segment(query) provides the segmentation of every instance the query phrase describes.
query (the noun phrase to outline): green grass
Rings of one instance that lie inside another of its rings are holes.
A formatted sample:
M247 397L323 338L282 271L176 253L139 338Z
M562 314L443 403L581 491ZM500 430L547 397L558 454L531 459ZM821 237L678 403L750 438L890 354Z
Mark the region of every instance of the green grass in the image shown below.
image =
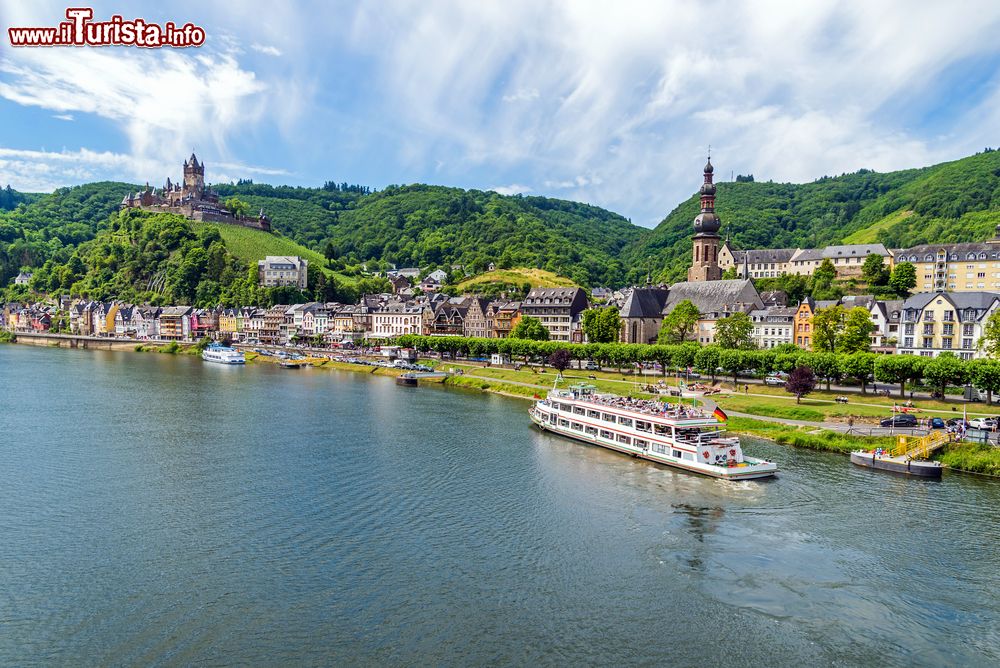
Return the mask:
M878 233L882 230L887 229L915 214L912 210L900 210L881 219L862 229L858 230L847 236L840 242L844 244L863 244L876 243L878 240Z
M539 287L574 287L578 286L570 279L545 270L534 268L513 268L509 269L500 269L484 273L470 278L460 283L457 288L464 291L469 290L476 286L493 283L512 283L517 284L530 283L532 288Z
M1000 448L984 444L964 442L949 444L934 458L950 468L989 475L1000 476Z
M299 244L286 237L279 236L259 230L234 225L189 221L196 230L200 227L211 227L219 231L229 251L241 260L252 266L267 256L298 256L308 260L311 265L322 268L325 273L336 276L337 280L346 284L356 284L356 278L333 272L326 268L326 258L317 252Z
M751 435L772 440L780 444L809 449L845 453L859 449L869 449L877 447L890 447L895 443L892 437L866 437L843 434L827 430L813 430L803 427L788 426L749 418L731 417L727 423L727 428L732 432Z

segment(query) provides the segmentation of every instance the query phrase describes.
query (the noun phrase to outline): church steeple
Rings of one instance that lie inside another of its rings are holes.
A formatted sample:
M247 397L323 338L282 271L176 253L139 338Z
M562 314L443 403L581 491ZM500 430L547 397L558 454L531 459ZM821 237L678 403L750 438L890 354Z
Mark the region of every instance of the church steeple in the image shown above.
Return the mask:
M721 279L722 273L718 265L718 254L720 238L718 232L721 226L721 221L715 213L715 201L716 187L713 182L714 168L709 154L703 173L704 181L699 191L701 204L701 210L694 220L694 237L692 263L688 273L688 281L708 281Z

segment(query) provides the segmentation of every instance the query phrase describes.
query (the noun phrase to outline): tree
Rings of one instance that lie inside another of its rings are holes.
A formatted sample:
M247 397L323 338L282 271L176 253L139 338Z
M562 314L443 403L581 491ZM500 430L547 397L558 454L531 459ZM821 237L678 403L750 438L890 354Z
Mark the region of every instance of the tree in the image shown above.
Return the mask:
M833 284L836 277L836 270L831 261L827 258L822 261L819 267L816 268L811 278L811 293L813 298L821 300L840 298L842 291Z
M241 217L246 215L249 210L249 204L246 202L236 197L230 197L225 202L223 206L226 209L236 217Z
M728 268L723 272L722 276L722 280L729 280L738 279L737 267L733 266Z
M699 310L691 301L686 299L678 303L664 318L659 331L657 342L661 344L683 343L687 340L689 335L694 336L694 328L700 316Z
M867 255L862 267L862 276L869 287L877 287L887 285L890 275L888 269L885 267L883 257L878 254L871 253Z
M539 319L529 316L523 316L508 336L513 339L522 339L540 341L545 341L549 340L549 331L544 327Z
M699 372L710 374L712 383L715 383L721 348L716 345L710 345L702 348L697 352L694 359L695 367Z
M732 375L734 387L736 390L740 371L744 370L748 365L747 351L736 348L731 348L723 347L719 354L719 366L726 372Z
M871 343L871 334L874 329L874 325L871 319L871 315L868 310L862 307L856 307L847 312L842 331L837 338L836 350L841 353L850 354L869 351Z
M866 393L866 386L868 381L874 372L874 367L876 354L868 352L856 352L852 354L839 356L842 375L857 379L861 384L862 394Z
M582 315L582 328L587 337L588 341L595 343L611 343L619 340L621 324L618 308L612 306L603 308L593 308L585 310Z
M990 358L995 358L1000 357L1000 310L996 310L988 317L984 326L982 334L979 341L979 348Z
M990 359L979 358L970 361L967 366L968 370L969 380L976 388L987 392L987 403L991 405L994 392L1000 392L1000 362Z
M837 339L845 324L845 310L841 305L837 304L826 308L817 309L812 318L812 350L819 352L835 352Z
M548 364L557 370L560 378L562 378L563 371L570 366L570 364L572 357L571 353L565 348L560 348L551 353L548 357Z
M891 273L888 284L895 294L901 298L907 297L912 289L916 286L916 270L914 265L908 262L903 262L896 265Z
M924 365L923 376L926 380L936 386L942 399L945 397L945 392L948 385L961 385L965 383L969 374L965 364L952 353L944 352L936 357L932 358Z
M816 381L816 377L811 368L804 366L799 366L792 370L785 384L786 391L796 396L797 403L800 403L802 397L807 395L815 389Z
M878 355L875 362L874 370L876 380L888 383L898 383L900 387L899 398L905 398L905 388L907 381L921 378L925 362L925 358L909 355Z
M753 325L748 315L742 312L738 312L716 321L715 343L724 349L731 349L748 350L754 348L753 333Z
M827 391L829 391L832 381L840 379L841 369L840 358L837 354L828 352L821 352L819 353L808 353L800 358L815 374L824 379Z

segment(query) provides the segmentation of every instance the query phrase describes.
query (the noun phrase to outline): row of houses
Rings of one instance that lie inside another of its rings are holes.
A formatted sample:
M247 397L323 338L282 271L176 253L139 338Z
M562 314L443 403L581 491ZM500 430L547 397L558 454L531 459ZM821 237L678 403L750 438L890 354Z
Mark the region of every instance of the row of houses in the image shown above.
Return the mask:
M1000 291L1000 225L993 238L980 242L924 244L904 249L889 250L882 244L859 244L837 245L816 249L793 248L736 250L727 240L719 250L718 263L721 270L735 268L738 278L769 278L790 274L810 276L824 260L830 260L840 278L858 277L868 255L878 255L889 270L904 261L916 267L917 289L921 292L983 292Z
M811 351L814 343L813 317L818 310L840 304L846 309L862 308L869 312L872 323L871 349L878 352L934 356L950 351L964 360L982 356L979 345L988 319L1000 306L1000 292L927 292L914 294L905 300L881 300L869 295L846 296L838 300L818 301L808 298L795 305L787 304L783 294L778 292L758 293L749 279L678 283L671 286L647 286L628 290L619 304L622 325L620 341L631 343L654 343L664 318L682 301L690 300L701 314L690 335L692 339L702 344L714 343L716 321L737 312L747 313L752 323L754 342L758 348L769 349L786 343Z
M359 342L364 339L389 338L407 334L506 338L525 313L538 317L550 330L552 340L582 341L582 313L589 305L584 291L578 288L534 289L524 300L488 299L472 296L452 298L437 292L405 299L393 294L365 295L358 305L313 302L269 307L211 308L139 305L113 301L80 301L62 304L68 311L66 327L72 334L145 340L190 341L205 337L270 344L282 344L301 339L321 339L325 343ZM13 331L48 331L60 312L57 306L8 304L0 317L0 324Z

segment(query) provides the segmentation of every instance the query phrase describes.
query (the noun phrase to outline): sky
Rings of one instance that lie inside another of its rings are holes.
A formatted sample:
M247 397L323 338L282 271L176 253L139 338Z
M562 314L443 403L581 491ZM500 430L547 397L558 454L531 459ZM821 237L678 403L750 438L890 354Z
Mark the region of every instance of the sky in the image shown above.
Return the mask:
M331 180L381 188L389 184L426 183L555 197L591 203L622 214L638 225L653 226L698 187L709 145L718 182L751 172L759 180L803 182L864 168L885 171L951 161L1000 142L1000 2L925 2L920 0L773 2L656 1L638 2L440 0L360 2L94 2L95 21L117 14L159 23L194 23L207 31L204 46L186 49L115 47L10 48L7 27L56 25L64 19L65 3L0 1L0 184L35 193L101 179L160 185L181 175L181 162L193 151L207 164L206 179L215 183L247 178L266 183L317 186Z

